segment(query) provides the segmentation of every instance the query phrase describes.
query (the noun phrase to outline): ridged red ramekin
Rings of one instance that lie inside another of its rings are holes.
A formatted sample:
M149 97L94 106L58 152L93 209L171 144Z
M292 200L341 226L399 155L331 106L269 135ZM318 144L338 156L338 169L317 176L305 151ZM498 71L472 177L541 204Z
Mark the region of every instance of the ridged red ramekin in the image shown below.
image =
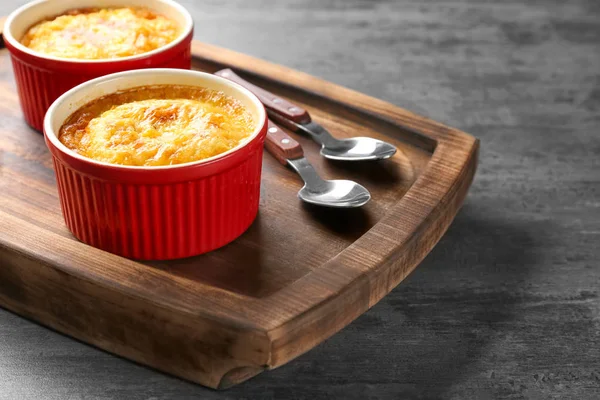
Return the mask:
M130 258L141 259L172 259L201 254L225 245L239 236L251 225L257 214L259 202L263 144L267 130L266 113L260 101L246 89L225 79L201 72L169 69L147 69L118 73L95 79L75 87L58 98L50 107L44 121L45 139L53 157L61 206L67 226L79 240L96 247ZM159 84L189 85L220 90L240 100L251 113L257 124L255 131L238 147L212 158L190 163L169 166L149 167L123 166L96 161L82 156L64 146L57 137L60 128L71 114L85 104L101 96L129 88Z
M29 3L11 13L5 23L3 34L6 46L10 52L22 110L27 124L41 132L45 113L54 100L68 90L85 81L108 74L135 69L150 68L174 68L189 69L191 65L191 43L193 32L193 22L189 13L180 5L170 0L76 0L42 0ZM31 26L42 20L59 15L70 9L92 7L106 7L115 5L145 7L177 22L182 27L182 32L178 38L166 46L143 54L115 59L91 60L82 60L52 57L32 50L21 44L20 40Z

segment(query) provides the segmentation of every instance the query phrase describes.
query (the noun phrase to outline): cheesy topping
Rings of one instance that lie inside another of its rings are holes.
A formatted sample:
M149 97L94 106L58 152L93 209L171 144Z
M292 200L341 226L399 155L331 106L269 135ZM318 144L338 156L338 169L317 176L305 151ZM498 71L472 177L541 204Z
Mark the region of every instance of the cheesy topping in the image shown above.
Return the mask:
M202 160L220 154L236 147L254 131L255 124L248 110L236 99L220 91L184 86L171 86L163 85L135 89L106 96L83 107L74 113L60 129L59 140L69 148L86 157L109 163L136 166L162 166Z
M72 10L51 20L43 21L30 28L21 41L23 45L35 51L56 57L78 59L111 59L135 55L151 51L166 45L177 38L181 30L175 22L144 8L111 8Z

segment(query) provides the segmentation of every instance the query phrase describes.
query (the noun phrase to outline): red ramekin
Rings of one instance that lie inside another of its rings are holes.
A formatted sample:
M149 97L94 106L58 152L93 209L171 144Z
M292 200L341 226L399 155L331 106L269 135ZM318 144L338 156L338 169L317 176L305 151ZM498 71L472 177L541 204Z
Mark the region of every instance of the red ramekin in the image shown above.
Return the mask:
M243 233L255 219L259 203L263 145L267 129L265 108L252 93L238 85L220 77L196 71L172 69L146 69L118 73L94 79L75 87L61 96L50 106L44 121L45 140L52 154L62 210L67 226L79 240L95 247L130 258L141 259L175 259L205 253L229 243ZM80 107L99 97L129 88L160 84L188 85L220 90L238 99L252 114L258 126L240 146L214 157L196 162L168 166L150 167L124 166L96 161L82 156L64 146L58 139L58 133L67 118Z
M191 69L191 43L193 32L193 22L189 13L181 5L169 0L40 0L26 4L10 14L5 23L3 34L6 46L10 52L22 110L26 121L33 128L41 132L45 113L54 100L68 90L83 82L100 76L123 71L146 68L172 68ZM31 50L19 42L29 28L36 23L45 19L59 15L68 10L92 7L108 7L123 6L146 7L178 23L183 31L177 39L165 46L143 54L115 59L83 60L53 57Z

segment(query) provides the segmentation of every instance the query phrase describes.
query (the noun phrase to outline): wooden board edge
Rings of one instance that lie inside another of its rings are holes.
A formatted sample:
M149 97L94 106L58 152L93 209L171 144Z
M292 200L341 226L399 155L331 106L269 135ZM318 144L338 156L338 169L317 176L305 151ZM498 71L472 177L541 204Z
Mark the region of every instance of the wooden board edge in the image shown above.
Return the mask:
M458 173L455 180L451 181L446 193L427 217L427 223L419 224L419 229L413 232L387 254L385 262L376 268L369 268L357 276L340 291L331 295L296 317L269 331L269 336L273 344L269 365L270 369L276 368L303 354L332 336L368 310L392 290L413 271L443 236L463 204L476 171L480 141L474 139L462 169ZM336 268L342 271L346 269L343 259L335 259ZM393 212L398 212L404 205L398 204Z
M48 264L32 258L26 253L0 243L0 306L59 332L111 353L169 374L216 389L229 387L245 380L265 370L270 348L268 337L260 332L235 330L201 318L191 319L189 315L181 315L171 309L164 309L110 288L70 276ZM124 310L138 310L132 314Z

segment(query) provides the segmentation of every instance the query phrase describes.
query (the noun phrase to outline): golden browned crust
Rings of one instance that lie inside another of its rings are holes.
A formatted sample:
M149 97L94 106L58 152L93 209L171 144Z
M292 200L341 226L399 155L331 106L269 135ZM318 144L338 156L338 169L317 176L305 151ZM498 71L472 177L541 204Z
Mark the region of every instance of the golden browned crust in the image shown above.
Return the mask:
M144 8L128 7L120 8L91 8L70 10L54 18L39 22L30 28L21 40L22 44L33 50L47 55L64 58L81 59L108 59L124 57L145 53L164 46L173 41L180 35L181 29L175 22L163 16Z
M247 109L237 100L223 92L189 86L160 85L136 88L102 97L82 107L69 117L59 131L59 139L65 146L86 157L105 162L124 165L147 166L156 166L178 164L200 160L215 156L236 147L254 131L255 123Z

